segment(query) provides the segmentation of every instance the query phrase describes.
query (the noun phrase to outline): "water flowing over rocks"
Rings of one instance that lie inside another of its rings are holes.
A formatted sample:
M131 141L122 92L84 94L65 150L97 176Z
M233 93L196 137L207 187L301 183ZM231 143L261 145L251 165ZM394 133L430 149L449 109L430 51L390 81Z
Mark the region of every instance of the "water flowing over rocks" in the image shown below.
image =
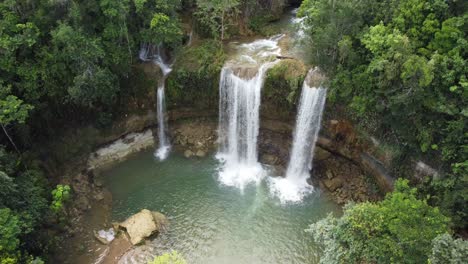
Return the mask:
M290 158L286 173L285 179L271 179L270 184L272 192L280 198L282 202L286 202L290 201L295 202L301 201L304 196L313 190L311 186L307 183L307 179L311 176L309 172L312 168L312 162L319 131L321 126L322 114L326 98L326 89L322 88L324 77L317 69L313 69L308 74L303 86L298 111L294 133L293 144L291 150Z
M160 71L162 75L162 78L158 79L157 96L157 107L158 133L158 145L159 145L154 154L158 159L162 160L166 159L169 153L171 146L166 134L167 133L166 129L167 127L165 99L165 85L166 79L168 75L172 70L172 65L166 62L169 56L166 49L165 49L160 45L156 46L147 44L143 44L140 50L139 55L140 60L144 62L151 62L159 67Z

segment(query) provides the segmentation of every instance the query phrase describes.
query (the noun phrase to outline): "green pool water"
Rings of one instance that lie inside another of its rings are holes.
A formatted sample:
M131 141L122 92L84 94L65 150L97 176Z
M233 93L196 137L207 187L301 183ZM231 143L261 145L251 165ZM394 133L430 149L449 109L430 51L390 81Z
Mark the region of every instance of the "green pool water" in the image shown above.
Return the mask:
M301 203L291 204L281 204L279 200L271 195L265 179L262 184L249 186L242 191L235 188L221 185L217 179L218 161L211 157L199 160L190 160L173 153L163 162L156 161L152 152L144 152L104 173L106 184L113 196L113 220L121 221L144 208L164 213L169 219L170 225L168 230L140 249L125 256L121 263L145 263L154 256L176 249L190 263L315 263L319 261L320 250L313 242L310 234L305 232L310 224L324 217L331 212L339 214L340 208L329 200L318 190L304 199Z

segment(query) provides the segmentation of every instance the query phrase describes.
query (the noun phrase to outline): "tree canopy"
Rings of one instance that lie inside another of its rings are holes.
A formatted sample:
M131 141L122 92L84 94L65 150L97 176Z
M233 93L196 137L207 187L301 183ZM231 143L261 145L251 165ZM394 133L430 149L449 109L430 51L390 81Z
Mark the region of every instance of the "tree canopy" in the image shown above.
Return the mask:
M407 180L400 180L396 182L395 191L389 194L383 201L375 203L366 202L361 204L353 204L346 206L342 217L336 218L331 215L324 219L311 225L309 232L313 234L315 241L325 246L324 255L320 263L426 263L431 251L431 241L439 235L448 232L449 219L442 214L439 209L429 206L426 201L417 199L416 194L417 190L409 187Z

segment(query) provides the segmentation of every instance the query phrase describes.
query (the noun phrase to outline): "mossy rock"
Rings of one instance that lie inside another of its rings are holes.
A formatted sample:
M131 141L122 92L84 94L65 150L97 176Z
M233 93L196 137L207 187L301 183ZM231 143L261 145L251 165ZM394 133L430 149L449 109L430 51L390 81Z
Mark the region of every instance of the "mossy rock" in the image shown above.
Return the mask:
M168 76L166 93L167 97L167 102L168 108L185 107L193 107L203 109L209 108L218 104L218 89L220 73L226 59L222 44L212 40L205 40L189 47L185 47L177 54L173 72Z
M307 74L307 67L303 62L293 59L285 59L280 62L270 69L268 70L263 89L262 96L262 115L270 118L281 119L288 119L292 113L294 113L295 106L301 91L302 84Z

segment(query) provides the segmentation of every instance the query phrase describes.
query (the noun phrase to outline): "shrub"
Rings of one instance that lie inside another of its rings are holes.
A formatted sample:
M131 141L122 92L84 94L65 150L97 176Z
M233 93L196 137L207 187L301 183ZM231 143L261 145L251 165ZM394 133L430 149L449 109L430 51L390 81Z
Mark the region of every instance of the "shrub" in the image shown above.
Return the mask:
M64 204L70 197L70 186L66 185L57 185L57 186L52 192L52 196L53 200L52 201L51 208L55 213L59 213L62 209Z
M429 264L461 264L466 263L466 260L468 260L468 242L461 239L454 239L448 234L444 234L434 238L433 243L432 254L429 260Z
M376 203L351 204L347 205L341 218L336 218L330 215L326 218L310 226L309 232L313 234L315 241L323 245L325 249L321 263L425 263L430 253L432 240L439 235L447 232L449 219L440 213L438 209L428 205L425 200L417 200L416 195L416 189L408 187L408 180L397 180L394 193L389 193L383 201Z

